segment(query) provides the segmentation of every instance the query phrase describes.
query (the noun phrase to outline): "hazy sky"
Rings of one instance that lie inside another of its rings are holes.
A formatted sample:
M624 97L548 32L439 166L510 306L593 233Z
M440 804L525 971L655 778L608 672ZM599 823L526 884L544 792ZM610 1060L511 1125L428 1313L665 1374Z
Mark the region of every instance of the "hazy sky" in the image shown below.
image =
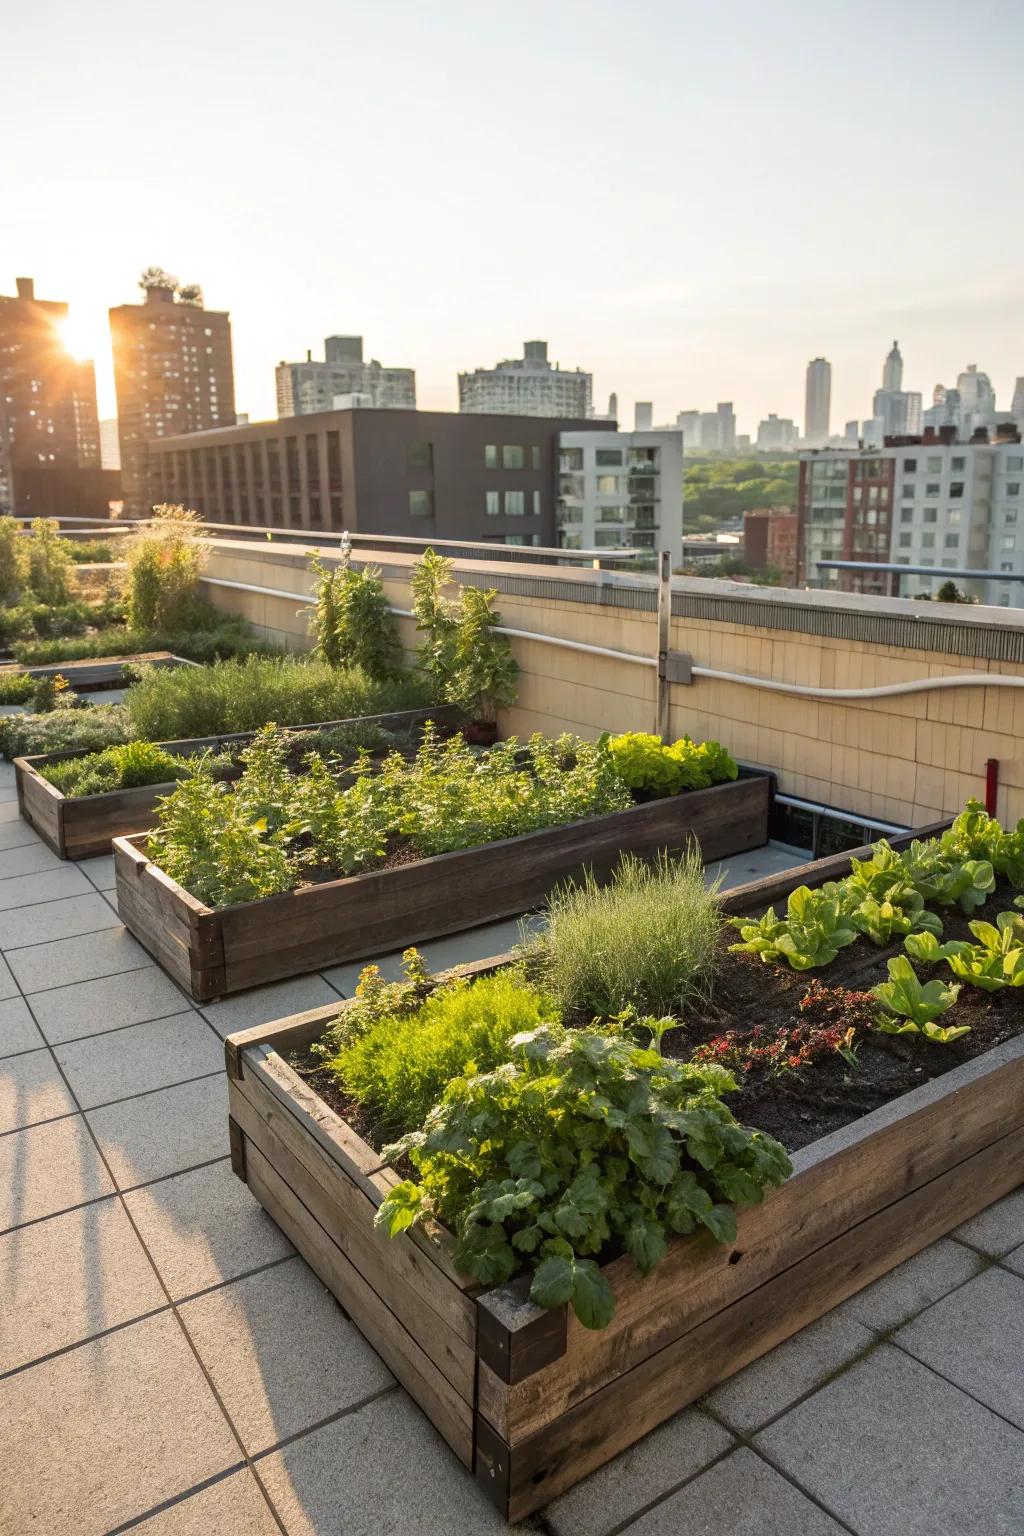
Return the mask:
M70 301L77 339L96 355L103 415L113 412L106 308L137 298L137 273L152 262L204 287L207 305L232 311L238 405L254 418L274 415L273 364L320 351L326 333L363 333L368 355L416 369L421 407L456 409L456 372L518 353L525 337L547 337L553 358L593 370L598 404L617 389L624 422L635 398L653 398L657 420L732 398L744 432L769 410L802 418L805 361L821 352L833 361L833 425L866 413L894 335L906 357L905 386L926 393L973 361L990 372L1002 407L1024 365L1024 205L1021 194L1023 0L775 0L520 0L515 4L396 0L183 1L161 12L116 0L89 7L58 0L17 7L7 0L0 23L0 292L12 293L15 275L34 275L39 296Z

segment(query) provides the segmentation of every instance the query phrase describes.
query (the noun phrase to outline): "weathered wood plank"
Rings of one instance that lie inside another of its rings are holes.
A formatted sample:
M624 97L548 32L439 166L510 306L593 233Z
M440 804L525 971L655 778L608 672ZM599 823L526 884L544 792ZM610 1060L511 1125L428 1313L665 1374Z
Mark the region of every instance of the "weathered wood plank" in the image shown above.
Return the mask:
M697 1328L558 1417L526 1441L509 1449L509 1519L521 1520L710 1389L1019 1184L1024 1174L1024 1129L1017 1129L868 1219L836 1236L832 1242L743 1296Z
M472 1468L473 1456L472 1408L431 1361L401 1323L345 1257L332 1238L311 1215L256 1148L247 1143L246 1152L249 1185L257 1199L351 1316L352 1320L465 1465Z
M286 1135L280 1118L263 1114L265 1106L255 1085L243 1082L230 1087L231 1116L246 1136L246 1154L255 1145L366 1282L402 1319L404 1326L467 1401L473 1397L476 1322L474 1304L431 1265L416 1246L404 1238L390 1240L373 1226L376 1207L360 1188L337 1169L304 1155Z

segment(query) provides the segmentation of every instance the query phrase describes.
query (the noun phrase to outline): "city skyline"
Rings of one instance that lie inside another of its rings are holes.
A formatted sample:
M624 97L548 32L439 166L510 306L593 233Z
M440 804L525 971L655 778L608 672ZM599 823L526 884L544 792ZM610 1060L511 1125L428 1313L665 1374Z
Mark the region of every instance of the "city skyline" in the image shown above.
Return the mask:
M274 415L274 365L331 332L372 335L375 355L415 366L423 407L454 409L457 375L513 354L524 336L547 336L553 359L593 372L596 401L617 390L626 423L636 400L654 400L656 419L733 398L744 432L770 413L801 419L805 362L819 353L833 361L833 421L863 416L878 381L878 358L898 334L914 385L928 397L933 385L976 359L1006 401L1024 367L1020 276L1011 257L1024 231L1013 185L1016 134L1014 66L1024 15L1006 0L984 0L967 30L953 5L861 6L792 4L779 15L744 2L726 11L648 2L632 19L644 69L632 69L617 7L566 3L554 12L528 2L495 33L458 1L431 15L396 0L387 28L362 7L306 5L282 31L280 13L228 4L213 15L187 3L173 29L146 22L119 0L91 15L54 0L47 17L49 112L39 114L31 59L38 24L24 15L7 20L0 100L8 144L32 120L32 156L11 157L0 234L5 291L26 272L42 292L66 300L99 373L101 414L112 405L105 311L136 298L135 273L153 260L203 282L209 306L232 312L240 409L259 419ZM369 125L364 133L294 132L310 101L331 99L342 42L346 121ZM586 79L592 111L566 133L566 57ZM613 183L625 197L615 217L570 230L566 215L601 208ZM935 133L936 90L970 132ZM161 103L182 100L190 105L161 130Z

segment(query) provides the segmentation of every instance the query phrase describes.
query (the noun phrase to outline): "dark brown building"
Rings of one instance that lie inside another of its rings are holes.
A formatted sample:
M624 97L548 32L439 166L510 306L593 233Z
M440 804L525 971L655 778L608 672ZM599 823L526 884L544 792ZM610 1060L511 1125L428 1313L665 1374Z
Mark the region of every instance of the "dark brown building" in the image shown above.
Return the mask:
M181 288L173 277L151 268L140 282L146 295L143 304L119 306L110 310L123 490L126 515L145 516L159 497L151 495L146 478L146 445L150 440L232 425L236 419L230 322L228 313L205 310L198 287Z
M781 586L790 587L798 585L799 567L799 515L785 507L767 507L745 511L743 518L743 556L747 565L757 570L770 569L778 571Z
M609 429L604 421L362 408L354 408L150 442L150 489L154 500L187 504L214 522L551 546L555 544L559 432Z
M0 508L21 515L95 515L91 495L79 472L96 472L100 465L99 431L93 363L72 359L62 341L61 326L69 311L66 303L36 299L32 278L17 278L15 297L0 296ZM26 504L29 481L33 488L31 514Z

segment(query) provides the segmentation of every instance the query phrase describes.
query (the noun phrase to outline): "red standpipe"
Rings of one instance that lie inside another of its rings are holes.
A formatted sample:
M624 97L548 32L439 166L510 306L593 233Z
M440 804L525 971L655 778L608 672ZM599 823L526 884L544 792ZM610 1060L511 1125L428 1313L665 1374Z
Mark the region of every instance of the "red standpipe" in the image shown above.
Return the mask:
M988 814L993 817L996 815L999 775L999 764L997 759L987 759L986 765L985 807Z

